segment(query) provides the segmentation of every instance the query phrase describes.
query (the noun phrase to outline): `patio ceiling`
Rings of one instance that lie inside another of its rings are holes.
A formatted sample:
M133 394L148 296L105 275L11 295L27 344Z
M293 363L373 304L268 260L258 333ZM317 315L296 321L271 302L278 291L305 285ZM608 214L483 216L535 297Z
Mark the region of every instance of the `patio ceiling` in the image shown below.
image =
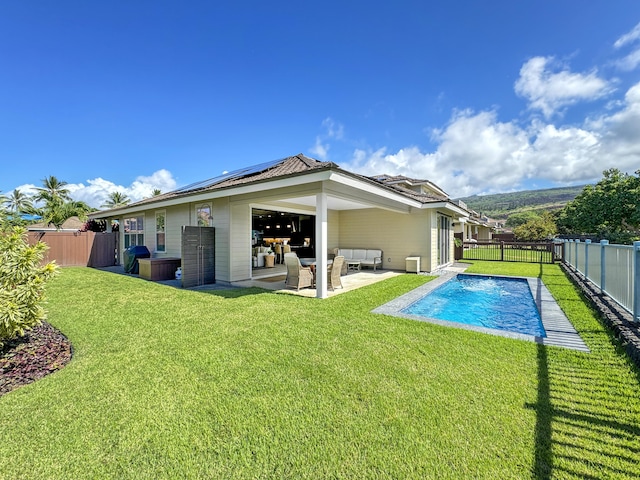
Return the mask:
M354 210L359 209L372 208L373 205L361 201L357 201L329 195L327 198L327 208L330 210ZM302 205L308 207L315 208L316 204L316 195L309 195L307 196L303 196L291 198L288 198L273 202L274 205L290 206L291 205Z

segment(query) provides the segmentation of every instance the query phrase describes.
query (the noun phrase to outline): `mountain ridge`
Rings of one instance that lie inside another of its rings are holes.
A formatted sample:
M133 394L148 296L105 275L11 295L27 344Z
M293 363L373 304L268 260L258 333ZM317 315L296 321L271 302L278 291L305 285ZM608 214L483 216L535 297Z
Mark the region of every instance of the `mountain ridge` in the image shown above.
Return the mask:
M583 191L585 185L567 187L558 187L543 189L483 195L475 195L456 198L466 204L468 208L488 217L496 219L505 219L512 213L552 211L561 209Z

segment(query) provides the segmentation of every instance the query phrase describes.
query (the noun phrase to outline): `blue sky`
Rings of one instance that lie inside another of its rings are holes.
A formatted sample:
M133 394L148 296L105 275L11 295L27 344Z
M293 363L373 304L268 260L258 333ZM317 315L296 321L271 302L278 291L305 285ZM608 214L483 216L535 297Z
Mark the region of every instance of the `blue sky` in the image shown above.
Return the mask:
M400 174L432 180L453 197L595 182L608 167L630 172L640 169L640 3L636 0L494 1L396 2L240 2L227 6L205 1L117 1L103 2L34 0L0 3L0 193L39 184L49 174L69 183L75 198L99 207L108 193L119 189L135 200L148 196L154 187L166 191L237 168L301 153L365 174Z

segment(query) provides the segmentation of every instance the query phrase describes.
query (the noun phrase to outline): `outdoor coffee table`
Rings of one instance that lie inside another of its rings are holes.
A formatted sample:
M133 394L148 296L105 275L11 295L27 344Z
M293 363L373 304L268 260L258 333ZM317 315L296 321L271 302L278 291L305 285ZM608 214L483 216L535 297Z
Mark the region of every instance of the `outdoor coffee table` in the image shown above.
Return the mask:
M360 271L361 267L361 262L358 260L348 260L346 261L347 267L347 271Z

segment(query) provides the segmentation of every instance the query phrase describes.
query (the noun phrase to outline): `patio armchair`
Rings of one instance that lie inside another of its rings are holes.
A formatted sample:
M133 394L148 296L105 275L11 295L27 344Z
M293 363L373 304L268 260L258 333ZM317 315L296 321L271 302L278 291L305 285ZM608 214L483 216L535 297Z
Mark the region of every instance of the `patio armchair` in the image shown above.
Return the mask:
M336 256L333 260L332 265L328 269L328 286L331 290L335 290L337 287L344 288L341 282L342 267L343 267L345 259L344 256Z
M303 267L300 263L299 258L293 253L287 253L284 257L287 270L287 274L285 284L288 287L294 287L298 290L305 287L312 287L314 279L313 273L309 267Z

